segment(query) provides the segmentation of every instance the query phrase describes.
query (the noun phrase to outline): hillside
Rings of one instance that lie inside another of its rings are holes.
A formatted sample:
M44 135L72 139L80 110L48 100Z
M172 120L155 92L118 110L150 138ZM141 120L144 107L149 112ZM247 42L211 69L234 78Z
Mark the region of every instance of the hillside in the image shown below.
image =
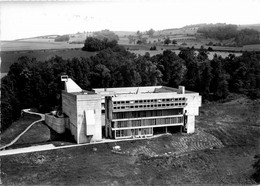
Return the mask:
M221 103L216 102L204 104L200 110L200 116L196 118L196 133L190 135L180 134L166 135L156 138L112 143L96 144L85 146L23 154L1 157L2 163L1 171L3 184L10 185L22 184L23 185L55 185L59 184L66 185L162 185L189 184L221 184L248 185L257 184L250 178L254 171L252 165L255 161L254 156L259 153L259 127L260 127L258 111L259 111L259 100L254 101L250 100L245 97L239 97L235 96ZM112 151L114 145L121 146L122 151L117 153ZM32 131L37 135L37 128ZM24 140L31 139L25 136ZM27 136L33 136L32 132Z
M260 32L260 24L252 24L248 25L238 25L238 28L239 30L247 28L256 30Z

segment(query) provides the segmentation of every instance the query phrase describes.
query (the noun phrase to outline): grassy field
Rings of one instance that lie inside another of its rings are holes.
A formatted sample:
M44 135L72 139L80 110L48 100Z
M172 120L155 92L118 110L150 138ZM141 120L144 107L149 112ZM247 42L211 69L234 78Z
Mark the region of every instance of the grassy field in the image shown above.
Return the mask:
M80 49L61 49L53 50L55 49L51 50L41 50L21 51L12 51L4 52L6 51L1 52L1 58L2 62L1 67L1 73L6 73L9 71L9 67L15 62L16 62L18 58L22 56L26 56L29 58L35 58L39 61L45 61L57 55L58 56L62 57L64 59L71 59L75 57L77 58L86 57L84 58L92 56L96 54L95 52L89 52L83 51Z
M74 57L88 57L96 54L92 52L88 52L80 51L84 44L71 44L64 42L53 42L53 39L28 39L30 40L16 41L5 41L1 42L1 73L7 73L11 64L17 61L18 58L22 56L27 56L30 58L35 58L40 61L44 61L49 59L55 55L60 56L65 59L70 59ZM150 51L150 47L154 45L128 45L128 38L121 37L118 43L123 46L128 50L138 55L144 55L147 51L151 55L155 55L161 53L166 49L175 50L177 51L180 47L184 47L182 44L184 42L178 42L177 46L169 45L170 46L162 45L158 45L156 51ZM226 47L212 46L214 51L209 53L209 59L212 59L215 53L223 57L227 57L230 53L239 52L234 55L241 55L240 51L260 51L260 45L248 45L243 47ZM207 40L198 40L194 41L185 41L186 44L185 47L193 47L199 49L203 44L205 48L209 47L204 45L209 41Z
M1 51L13 51L32 50L40 50L55 49L59 49L78 48L82 48L83 46L83 44L70 44L66 42L48 42L37 39L38 40L32 41L2 41L1 44Z
M19 120L19 121L12 123L12 125L2 133L1 133L0 137L1 141L1 146L3 146L9 143L22 132L33 122L41 118L39 117L41 116L32 115L28 114L24 114L24 117Z
M203 105L200 111L200 115L197 119L196 123L196 133L191 135L178 134L170 135L165 135L157 138L134 141L128 141L113 143L97 144L72 148L15 155L3 157L1 158L2 168L1 174L3 184L10 185L16 184L27 185L31 184L52 185L77 185L81 184L88 185L163 185L186 184L256 184L250 177L253 172L252 165L255 161L254 156L259 153L260 117L259 119L260 104L260 100L253 101L241 96L235 97L222 103L208 103ZM120 154L112 152L112 147L119 144L123 150ZM211 144L216 144L208 149L201 148ZM175 152L176 154L171 154L168 152ZM175 155L179 152L179 157Z

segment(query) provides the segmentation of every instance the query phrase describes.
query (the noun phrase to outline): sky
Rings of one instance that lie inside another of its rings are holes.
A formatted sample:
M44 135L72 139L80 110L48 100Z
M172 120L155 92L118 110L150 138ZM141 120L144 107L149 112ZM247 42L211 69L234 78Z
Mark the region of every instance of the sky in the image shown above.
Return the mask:
M243 25L260 23L260 0L107 0L63 1L33 1L0 2L0 40L9 40L47 35L56 34L71 34L86 31L97 31L107 29L114 31L145 31L150 29L159 30L173 28L179 28L187 25L203 23L222 23Z

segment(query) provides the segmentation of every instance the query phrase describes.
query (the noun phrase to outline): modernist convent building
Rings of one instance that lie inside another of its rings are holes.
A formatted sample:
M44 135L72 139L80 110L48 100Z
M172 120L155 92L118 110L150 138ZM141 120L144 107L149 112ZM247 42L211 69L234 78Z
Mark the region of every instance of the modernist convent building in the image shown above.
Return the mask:
M67 117L66 121L55 124L55 120L49 116L46 119L46 123L55 127L59 132L63 132L66 128L70 130L77 143L84 143L96 141L100 141L104 138L120 139L125 138L133 138L148 137L155 134L175 131L180 129L187 133L193 133L195 130L195 118L199 113L199 108L201 105L201 97L198 93L185 90L185 87L181 86L177 89L169 87L163 86L131 87L109 88L99 88L88 91L83 90L71 79L66 76L61 76L62 80L65 84L65 89L62 93L62 111ZM58 128L63 126L63 129Z

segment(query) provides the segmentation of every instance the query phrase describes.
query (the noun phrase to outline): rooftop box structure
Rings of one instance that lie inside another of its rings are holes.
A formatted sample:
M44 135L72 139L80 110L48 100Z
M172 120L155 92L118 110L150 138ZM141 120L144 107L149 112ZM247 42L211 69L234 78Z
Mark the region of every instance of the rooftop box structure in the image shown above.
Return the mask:
M185 87L181 86L178 89L164 86L132 87L108 88L98 88L91 92L84 91L75 87L74 81L69 78L65 81L66 89L68 91L62 91L62 107L63 111L69 118L69 128L76 139L77 143L83 143L102 140L102 126L106 129L103 135L107 138L119 139L123 138L144 137L150 136L159 133L171 132L175 126L185 129L185 132L192 133L195 131L195 118L199 113L199 108L201 105L201 97L198 93L185 90Z

